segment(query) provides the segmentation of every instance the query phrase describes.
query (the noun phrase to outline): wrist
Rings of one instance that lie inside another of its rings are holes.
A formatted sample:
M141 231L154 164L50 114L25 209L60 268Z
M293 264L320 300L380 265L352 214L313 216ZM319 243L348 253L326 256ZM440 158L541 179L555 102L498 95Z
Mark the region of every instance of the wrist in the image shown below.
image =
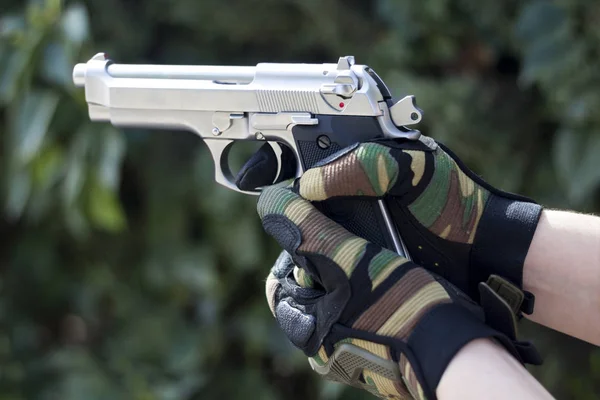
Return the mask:
M437 387L436 392L438 399L443 399L456 397L456 389L465 383L471 381L474 367L482 358L486 361L485 365L488 365L487 361L491 358L497 358L500 354L504 355L506 350L489 338L478 338L468 343L456 353L444 372Z
M457 353L448 366L441 379L436 391L438 400L459 399L463 400L476 399L505 399L509 398L538 399L552 399L550 395L528 372L523 366L508 353L506 349L491 339L484 338L472 340Z

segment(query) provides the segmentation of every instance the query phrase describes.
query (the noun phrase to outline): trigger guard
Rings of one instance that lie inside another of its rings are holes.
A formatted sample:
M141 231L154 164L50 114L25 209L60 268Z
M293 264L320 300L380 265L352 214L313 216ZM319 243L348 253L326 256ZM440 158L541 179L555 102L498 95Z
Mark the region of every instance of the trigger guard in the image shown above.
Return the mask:
M261 191L246 191L238 188L234 181L233 175L229 167L228 158L229 152L235 140L228 139L223 140L205 140L213 159L215 168L215 181L221 185L238 192L251 195L260 195Z
M257 196L261 194L261 189L253 190L242 190L235 184L235 180L229 166L228 157L230 150L235 141L232 139L213 139L211 140L204 140L213 158L215 169L215 181L221 185L237 192ZM285 145L275 141L267 141L274 153L277 164L277 169L275 178L273 182L277 182L283 171L283 153L282 146ZM301 177L302 171L298 165L295 178Z

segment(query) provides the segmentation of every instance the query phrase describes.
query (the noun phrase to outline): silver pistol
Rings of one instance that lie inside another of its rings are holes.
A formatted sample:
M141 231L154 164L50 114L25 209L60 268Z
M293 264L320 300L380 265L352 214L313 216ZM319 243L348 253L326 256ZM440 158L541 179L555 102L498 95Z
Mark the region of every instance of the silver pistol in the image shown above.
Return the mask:
M235 141L263 141L269 143L277 158L276 181L282 170L282 146L287 146L296 158L296 177L322 160L350 145L379 138L399 138L418 140L421 132L407 127L420 122L422 115L413 95L394 101L388 89L375 71L365 65L356 64L353 56L341 57L337 64L261 63L254 67L244 66L127 65L115 63L99 52L86 63L77 64L73 71L74 85L84 88L90 120L108 122L118 127L141 127L193 131L205 141L214 159L216 181L230 189L248 194L259 194L261 190L251 191L238 189L228 163L229 150ZM360 199L327 200L319 208L353 233L409 258L408 253L392 221L383 199L376 202Z

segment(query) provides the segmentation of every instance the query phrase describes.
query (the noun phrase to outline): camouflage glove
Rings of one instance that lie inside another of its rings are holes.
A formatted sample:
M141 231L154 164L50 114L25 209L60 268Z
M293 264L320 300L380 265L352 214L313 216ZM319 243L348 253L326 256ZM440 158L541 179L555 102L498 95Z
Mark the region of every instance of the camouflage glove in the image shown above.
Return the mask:
M522 277L523 265L542 210L540 206L528 199L500 191L492 187L465 167L460 160L442 145L423 135L419 141L389 140L357 144L340 152L306 172L296 183L296 191L305 199L316 202L328 199L355 196L385 199L396 225L413 261L443 277L473 298L478 300L478 286L480 282L487 282L510 302L516 312L533 313L533 294L522 292ZM251 159L245 167L241 184L250 185L257 183L259 177L255 159ZM262 160L269 159L263 149Z
M280 326L294 345L303 350L316 371L328 378L367 390L383 398L402 399L409 398L436 399L435 390L447 365L462 347L476 338L491 338L501 344L521 362L539 363L539 357L531 345L516 340L516 321L508 304L486 285L480 286L485 305L485 311L447 281L390 251L353 235L318 211L315 207L288 188L274 186L265 190L259 199L258 210L264 228L285 249L267 279L267 296L270 307Z

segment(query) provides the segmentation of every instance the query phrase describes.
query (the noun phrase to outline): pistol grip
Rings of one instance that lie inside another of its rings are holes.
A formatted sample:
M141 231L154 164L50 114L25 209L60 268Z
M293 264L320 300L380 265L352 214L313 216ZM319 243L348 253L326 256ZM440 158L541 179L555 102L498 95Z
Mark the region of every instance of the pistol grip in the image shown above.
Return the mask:
M331 116L319 116L319 124L311 126L297 126L293 128L293 132L299 156L304 170L308 169L314 166L320 161L353 144L383 137L383 133L376 119L369 117ZM380 246L396 252L406 258L410 257L390 217L384 200L353 198L340 198L313 203L319 210L354 234Z

